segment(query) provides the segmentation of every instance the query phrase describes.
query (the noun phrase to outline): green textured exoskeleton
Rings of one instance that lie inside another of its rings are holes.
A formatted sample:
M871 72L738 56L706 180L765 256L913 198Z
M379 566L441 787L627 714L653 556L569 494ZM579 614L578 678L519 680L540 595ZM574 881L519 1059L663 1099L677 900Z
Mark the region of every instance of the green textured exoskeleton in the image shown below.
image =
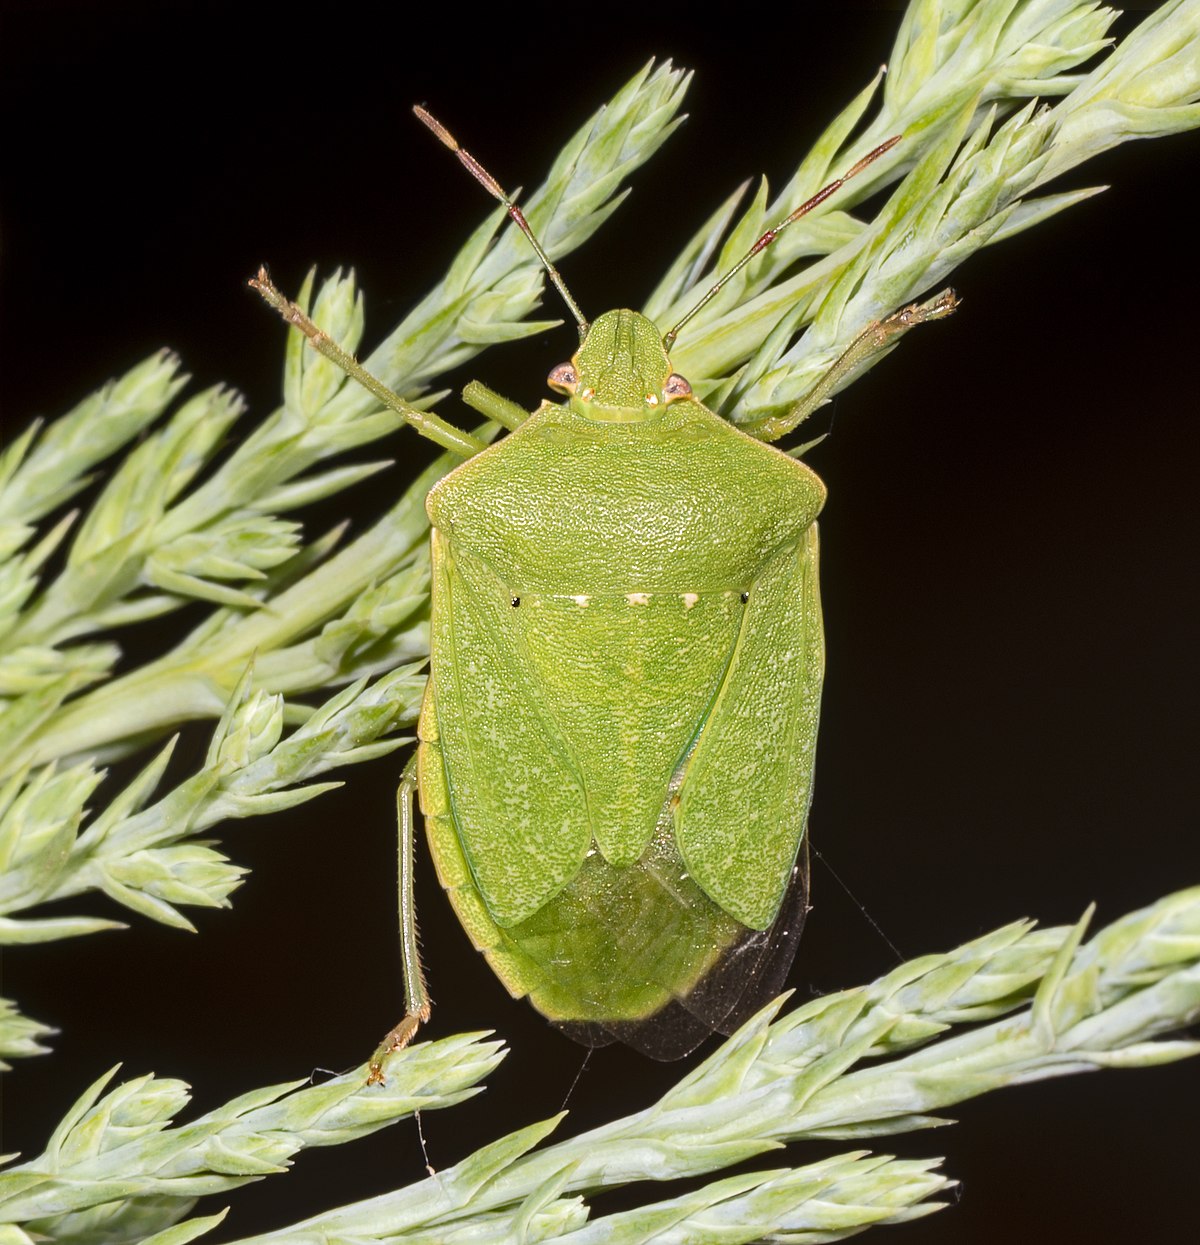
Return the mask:
M555 370L554 384L572 394L564 406L543 405L504 441L456 469L432 490L426 503L433 529L432 672L420 723L419 787L435 862L464 927L506 985L557 1023L580 1027L591 1038L614 1033L655 1053L678 1054L723 1021L737 999L730 989L693 1004L704 1025L698 1032L676 1015L724 953L748 942L761 951L792 881L809 807L823 658L815 523L825 490L811 469L741 433L697 402L671 368L658 329L633 311L613 311L597 319L573 363Z
M857 364L913 325L954 309L953 294L869 325L806 397L781 416L740 431L698 402L667 354L681 326L776 235L899 140L885 142L776 226L666 335L634 310L609 311L589 326L512 199L428 112L415 110L523 229L578 321L581 348L548 379L568 401L527 412L476 385L467 401L511 431L493 447L405 404L330 340L261 273L254 285L314 344L425 435L468 459L433 487L426 502L432 530L431 672L420 720L416 766L410 761L399 789L402 930L407 1013L378 1051L370 1079L381 1079L381 1057L408 1042L430 1010L418 958L412 888L413 792L418 791L437 871L468 934L506 986L576 1038L592 1046L619 1039L658 1058L680 1057L713 1030L728 1031L779 986L791 961L807 907L807 831L823 663L816 522L826 491L811 469L765 443L793 430Z

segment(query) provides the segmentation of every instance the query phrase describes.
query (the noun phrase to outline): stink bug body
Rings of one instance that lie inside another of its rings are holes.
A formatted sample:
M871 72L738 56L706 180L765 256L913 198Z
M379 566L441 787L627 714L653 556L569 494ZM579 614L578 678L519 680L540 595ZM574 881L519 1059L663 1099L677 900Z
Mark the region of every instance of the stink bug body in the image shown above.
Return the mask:
M825 491L811 469L734 429L695 400L672 372L657 329L637 313L615 310L597 320L572 364L556 370L572 396L565 406L545 405L508 438L447 476L429 495L434 573L432 676L421 720L420 791L438 871L467 930L509 988L557 1022L620 1034L654 1052L677 1053L724 1019L734 1000L724 991L693 1004L705 1028L654 1025L644 1041L636 1026L686 1003L717 958L744 942L761 951L793 875L808 809L823 657L816 575L816 519Z
M699 402L668 356L681 326L774 237L900 140L887 140L767 232L667 334L634 310L611 310L589 326L513 201L437 121L419 107L416 112L524 231L579 323L580 348L548 378L566 402L527 413L478 387L468 401L512 430L491 447L389 393L259 274L254 286L321 350L432 439L468 459L431 489L427 503L432 532L431 670L419 727L420 745L401 783L402 905L407 1015L382 1044L371 1075L378 1080L382 1055L405 1044L430 1011L417 953L411 878L414 792L418 791L436 867L464 928L506 986L586 1045L621 1040L657 1058L679 1058L713 1030L728 1031L778 986L790 963L807 908L807 824L824 658L815 524L826 490L809 467L767 444L793 430L849 370L911 326L954 310L953 293L901 311L865 330L806 397L779 418L739 431Z

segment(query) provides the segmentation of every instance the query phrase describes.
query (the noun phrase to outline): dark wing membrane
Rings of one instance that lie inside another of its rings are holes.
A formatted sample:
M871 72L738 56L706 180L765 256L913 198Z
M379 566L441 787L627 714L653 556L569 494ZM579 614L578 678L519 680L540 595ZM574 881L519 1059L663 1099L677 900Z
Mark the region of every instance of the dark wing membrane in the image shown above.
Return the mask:
M713 1033L730 1034L781 992L793 961L809 907L809 859L806 839L794 867L792 882L774 924L760 932L740 927L732 942L721 953L716 962L689 993L674 999L646 1019L603 1022L556 1022L557 1028L584 1046L599 1047L618 1041L655 1060L672 1061L688 1055Z

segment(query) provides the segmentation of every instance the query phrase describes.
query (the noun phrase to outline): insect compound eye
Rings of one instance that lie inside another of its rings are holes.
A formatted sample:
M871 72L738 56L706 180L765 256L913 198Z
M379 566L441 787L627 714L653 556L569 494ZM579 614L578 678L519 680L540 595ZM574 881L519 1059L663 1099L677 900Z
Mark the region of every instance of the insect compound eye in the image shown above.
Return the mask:
M570 363L562 363L553 368L549 374L547 380L548 386L555 391L570 394L574 392L578 383L578 375L574 366Z
M673 372L667 379L663 387L663 399L668 403L675 400L691 397L693 391L688 381L681 375Z

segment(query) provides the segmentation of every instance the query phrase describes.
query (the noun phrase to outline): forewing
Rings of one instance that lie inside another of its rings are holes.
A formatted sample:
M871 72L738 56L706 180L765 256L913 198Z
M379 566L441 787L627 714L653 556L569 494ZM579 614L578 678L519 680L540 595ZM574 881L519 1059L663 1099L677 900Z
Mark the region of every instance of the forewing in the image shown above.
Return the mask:
M499 925L513 924L534 913L577 872L592 842L583 785L572 753L544 702L542 691L530 676L513 636L513 609L508 589L479 561L435 529L433 535L434 613L431 638L432 672L450 805L466 856L485 902Z
M817 531L814 523L794 547L780 551L749 589L746 619L729 670L686 767L675 813L679 849L698 885L727 912L752 929L765 930L775 919L792 875L809 810L823 662L823 641L817 579Z

